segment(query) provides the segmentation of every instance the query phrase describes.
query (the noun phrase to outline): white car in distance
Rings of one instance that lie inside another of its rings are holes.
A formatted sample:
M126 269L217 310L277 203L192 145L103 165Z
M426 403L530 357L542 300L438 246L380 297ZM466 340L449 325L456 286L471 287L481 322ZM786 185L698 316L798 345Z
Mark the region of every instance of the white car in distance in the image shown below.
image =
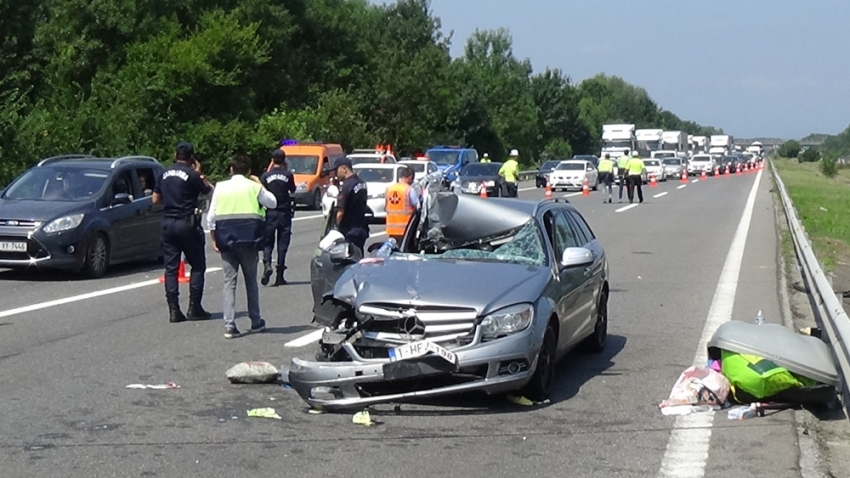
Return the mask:
M405 165L398 163L375 164L371 163L353 165L354 172L366 183L368 198L367 203L375 218L386 218L385 203L386 189L400 180L399 172ZM338 187L332 184L328 188L322 200L322 207L323 215L327 216L336 207L336 199L339 193Z
M660 159L645 159L644 164L646 168L646 174L650 179L654 174L656 181L667 181L667 174L663 164Z
M583 160L566 160L560 162L552 171L549 176L549 184L554 192L559 188L565 191L570 188L582 189L585 178L587 179L589 187L595 191L598 187L598 172L591 162Z

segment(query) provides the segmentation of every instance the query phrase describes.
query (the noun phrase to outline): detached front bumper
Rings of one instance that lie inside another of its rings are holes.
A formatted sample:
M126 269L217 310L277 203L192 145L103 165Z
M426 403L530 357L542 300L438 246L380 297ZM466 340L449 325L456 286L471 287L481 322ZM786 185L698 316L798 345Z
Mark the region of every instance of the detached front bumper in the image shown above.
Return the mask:
M522 388L530 379L536 367L539 343L535 343L531 327L524 332L488 342L465 346L450 350L457 356L457 364L453 364L433 354L414 359L392 362L386 359L361 359L349 344L344 349L359 360L347 362L316 362L293 358L289 372L289 382L303 400L316 409L341 410L382 403L400 402L472 391L478 391L490 394L504 393Z

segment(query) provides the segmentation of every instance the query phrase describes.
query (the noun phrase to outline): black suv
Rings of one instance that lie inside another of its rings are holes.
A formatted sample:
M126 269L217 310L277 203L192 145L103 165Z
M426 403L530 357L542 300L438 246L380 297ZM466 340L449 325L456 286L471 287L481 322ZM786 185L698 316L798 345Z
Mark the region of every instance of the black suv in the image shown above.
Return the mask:
M538 170L535 181L537 188L545 187L548 182L549 175L560 162L560 160L548 160L543 163Z
M89 155L64 155L45 159L24 173L0 192L0 268L52 268L82 271L89 277L96 278L104 275L110 265L123 262L161 258L160 226L162 206L153 204L151 197L156 179L160 177L164 169L156 159L144 156L129 156L117 158L100 158Z

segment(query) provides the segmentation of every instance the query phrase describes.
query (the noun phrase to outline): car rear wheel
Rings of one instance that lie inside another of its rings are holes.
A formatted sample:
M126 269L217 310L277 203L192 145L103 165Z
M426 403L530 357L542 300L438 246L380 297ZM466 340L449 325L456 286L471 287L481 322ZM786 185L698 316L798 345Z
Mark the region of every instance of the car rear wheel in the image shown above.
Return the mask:
M322 198L319 189L316 189L313 194L313 196L311 206L312 210L321 210L321 204Z
M601 292L597 309L597 315L596 324L592 335L587 338L584 344L584 349L589 352L595 353L599 353L604 350L607 340L608 311L607 310L607 293Z
M537 359L537 365L533 376L523 391L523 395L530 400L537 402L548 400L554 380L555 372L555 362L557 342L557 337L554 328L550 323L546 329Z
M593 191L597 191L598 189L598 182L599 184L598 178L597 178L594 183L593 187L592 188Z
M109 245L103 233L96 233L91 239L86 250L85 262L83 267L83 271L85 275L91 278L99 278L106 274L109 263Z

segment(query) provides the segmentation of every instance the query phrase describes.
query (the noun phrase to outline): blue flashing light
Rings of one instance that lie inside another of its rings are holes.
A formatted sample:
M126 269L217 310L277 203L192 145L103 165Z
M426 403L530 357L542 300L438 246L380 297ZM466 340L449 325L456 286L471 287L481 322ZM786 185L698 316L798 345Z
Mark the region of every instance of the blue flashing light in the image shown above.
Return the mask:
M284 139L280 141L280 145L283 146L291 146L299 144L298 140L292 139Z

